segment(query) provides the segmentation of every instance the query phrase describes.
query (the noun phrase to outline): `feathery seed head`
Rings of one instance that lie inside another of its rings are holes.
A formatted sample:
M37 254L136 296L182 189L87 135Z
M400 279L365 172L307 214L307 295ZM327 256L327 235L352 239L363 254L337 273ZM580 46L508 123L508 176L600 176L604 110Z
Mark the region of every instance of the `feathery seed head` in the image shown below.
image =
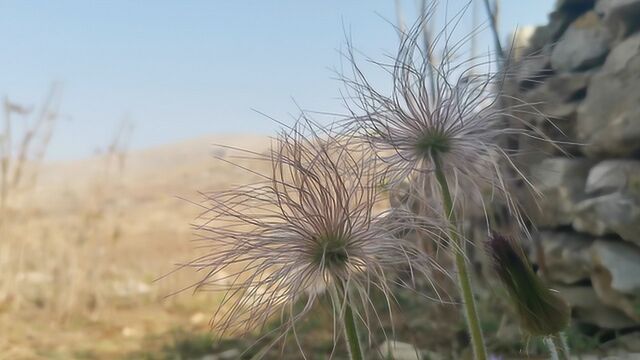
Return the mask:
M347 149L355 146L354 139L335 135L308 121L300 122L274 140L273 147L268 155L252 154L271 164L271 171L264 176L261 183L216 193L208 197L210 204L202 218L203 222L197 229L210 252L186 265L206 272L204 278L196 285L197 289L224 290L226 294L214 319L214 326L221 331L247 331L261 327L277 313L283 316L283 330L293 327L296 321L309 311L318 298L328 291L342 293L347 289L352 293L349 297L363 313L358 316L369 326L370 292L375 289L391 300L390 286L396 280L389 270L407 269L412 273L431 278L432 263L422 251L399 236L399 225L386 214L374 214L377 199L378 181L374 165L366 159L358 157ZM335 313L343 307L331 298ZM295 304L304 299L302 311Z
M437 130L431 130L426 132L417 138L416 145L416 150L418 154L420 154L426 158L435 156L439 156L442 154L446 154L449 150L449 139L447 135Z
M521 115L532 111L531 106L504 93L502 86L510 71L507 64L498 67L490 57L465 59L458 55L473 34L456 43L452 42L451 37L465 12L464 10L454 16L426 48L421 43L422 28L431 15L426 15L402 36L399 48L391 63L372 62L390 77L391 87L387 92L375 87L363 71L351 46L347 55L353 75L341 77L347 89L347 105L351 113L349 127L361 136L386 166L391 183L398 183L409 178L418 195L431 203L438 202L440 189L434 180L435 162L437 156L458 204L471 201L484 207L482 196L488 193L503 200L510 213L520 220L517 207L510 193L509 184L505 175L508 171L512 177L524 177L512 160L518 154L502 145L507 137L517 135L540 138L545 136L527 125ZM526 126L511 127L507 123L514 120ZM434 63L432 54L440 53L440 63Z

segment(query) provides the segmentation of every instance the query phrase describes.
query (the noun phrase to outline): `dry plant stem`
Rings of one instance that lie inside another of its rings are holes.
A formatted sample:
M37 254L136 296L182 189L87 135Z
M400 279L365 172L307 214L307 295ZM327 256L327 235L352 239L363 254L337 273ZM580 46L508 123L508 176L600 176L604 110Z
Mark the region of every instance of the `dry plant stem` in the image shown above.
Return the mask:
M471 281L466 262L464 247L464 242L460 237L455 227L456 221L456 217L453 210L453 202L446 178L442 166L441 158L436 154L432 155L435 167L435 176L441 188L445 214L448 219L450 224L449 235L454 247L456 268L458 275L458 280L462 295L466 318L469 331L476 360L487 360L487 355L482 332L474 298L472 288Z
M485 9L490 19L490 25L492 34L494 39L494 43L496 50L501 62L504 62L505 58L504 51L501 44L500 38L497 27L497 20L498 22L497 15L498 17L497 11L497 7L493 9L491 7L488 0L484 0Z

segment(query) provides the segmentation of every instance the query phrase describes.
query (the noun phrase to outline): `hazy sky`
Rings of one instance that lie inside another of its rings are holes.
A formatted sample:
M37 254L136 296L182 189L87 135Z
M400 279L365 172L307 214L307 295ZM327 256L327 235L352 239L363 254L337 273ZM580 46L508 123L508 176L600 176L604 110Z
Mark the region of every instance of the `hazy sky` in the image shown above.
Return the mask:
M0 0L0 95L27 105L40 103L52 82L57 81L63 84L62 111L65 115L56 132L49 156L52 160L84 157L108 142L125 116L136 124L132 145L138 148L214 133L270 133L277 127L274 123L250 110L254 108L284 120L297 110L292 97L303 107L317 110L340 111L339 90L341 86L333 77L332 68L339 67L341 60L338 50L345 44L345 27L350 32L355 46L370 56L378 57L395 49L397 36L385 19L396 22L394 0L274 0L236 1L196 0L68 0ZM501 29L503 36L518 25L543 24L554 0L502 0ZM405 0L402 4L408 22L415 18L416 0ZM448 0L450 9L459 9L467 0ZM490 43L486 37L480 45L488 49Z

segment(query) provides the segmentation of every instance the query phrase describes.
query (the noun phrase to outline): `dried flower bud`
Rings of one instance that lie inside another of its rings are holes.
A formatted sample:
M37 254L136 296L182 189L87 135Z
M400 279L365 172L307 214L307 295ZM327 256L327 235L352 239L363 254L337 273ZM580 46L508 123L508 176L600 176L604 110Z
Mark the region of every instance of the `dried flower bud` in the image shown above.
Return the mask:
M548 288L540 278L535 274L522 250L516 246L512 240L494 233L489 242L489 251L493 260L494 269L504 285L519 317L522 329L534 336L544 336L556 334L566 328L570 319L570 307L558 294Z

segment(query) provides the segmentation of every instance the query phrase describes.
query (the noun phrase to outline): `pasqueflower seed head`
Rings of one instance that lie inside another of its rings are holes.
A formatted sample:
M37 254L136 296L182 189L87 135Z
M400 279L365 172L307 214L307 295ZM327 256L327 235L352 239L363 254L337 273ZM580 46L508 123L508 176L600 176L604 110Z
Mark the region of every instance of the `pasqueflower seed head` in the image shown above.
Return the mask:
M292 328L322 296L348 291L357 311L371 307L371 290L381 292L390 301L393 297L389 288L394 282L399 283L392 274L400 270L429 279L437 267L420 249L399 237L400 225L387 213L375 214L378 185L374 167L369 161L358 157L348 150L353 139L339 137L308 121L301 121L273 140L271 151L265 155L253 153L254 157L271 163L271 171L260 175L264 181L250 186L243 186L209 195L207 209L197 230L210 252L186 265L205 272L205 276L195 287L200 290L223 290L225 294L213 322L216 329L222 332L250 331L262 327L277 314L281 315L283 333ZM372 319L379 319L377 314L364 310L357 317L368 326ZM328 296L336 315L342 304L336 303L334 297Z
M490 55L485 59L465 59L458 55L469 41L470 36L455 44L451 39L464 11L452 18L425 50L420 38L424 24L429 18L428 14L403 35L397 52L390 63L372 61L387 77L391 86L387 91L375 85L365 73L351 45L346 56L351 66L351 76L342 76L347 92L345 98L350 111L349 127L359 134L386 166L387 175L391 184L411 179L414 192L429 204L438 204L440 188L435 180L436 160L440 162L456 202L460 207L471 200L486 209L485 203L488 196L500 199L517 221L521 221L508 179L517 178L531 185L512 159L518 154L502 145L507 136L545 137L541 132L523 124L522 115L532 111L532 106L505 94L502 84L509 75L508 63L494 67ZM439 63L433 63L430 54L438 53ZM520 122L518 127L507 126L510 121Z

